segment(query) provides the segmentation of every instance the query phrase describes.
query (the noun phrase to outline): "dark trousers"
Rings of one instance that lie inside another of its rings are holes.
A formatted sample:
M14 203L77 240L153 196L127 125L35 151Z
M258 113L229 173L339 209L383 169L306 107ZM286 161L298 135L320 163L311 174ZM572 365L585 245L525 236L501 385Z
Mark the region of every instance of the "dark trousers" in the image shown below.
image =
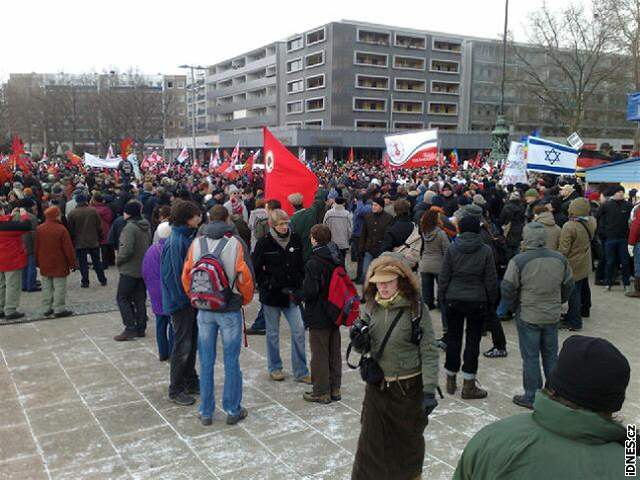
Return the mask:
M357 261L358 257L358 250L359 236L352 236L350 240L350 251L351 261L355 263Z
M260 304L260 308L257 315L255 320L250 328L258 330L265 330L266 328L266 324L264 316L263 308L262 304Z
M493 346L498 349L502 350L506 350L506 340L502 324L498 318L494 308L489 309L485 318L486 328L490 331L492 339Z
M90 248L76 249L76 255L78 260L78 264L82 279L82 285L89 285L89 272L87 258L88 254L91 258L93 268L96 273L98 279L101 284L106 284L107 282L100 258L100 250L97 248Z
M341 340L339 328L333 326L327 329L309 329L309 340L311 352L311 360L310 364L313 387L313 393L316 395L324 395L339 390L341 386L342 369L341 350Z
M448 328L446 341L447 345L445 367L447 371L457 373L460 369L463 333L466 318L466 333L464 353L464 362L462 366L463 373L472 374L477 373L482 328L487 308L485 303L453 301L448 301L446 305Z
M584 316L588 316L592 306L590 285L587 277L582 284L581 297L581 314Z
M571 327L576 328L582 328L582 300L583 284L588 282L588 278L575 281L574 286L570 294L568 302L568 310L565 319L566 323Z
M173 397L184 391L189 386L199 385L199 380L195 370L195 366L197 346L198 332L196 317L196 310L189 305L171 315L171 321L174 331L174 337L173 348L171 356L169 396Z
M110 265L111 266L115 265L115 252L112 246L108 244L104 244L100 246L101 258L103 269L107 269Z
M146 331L147 321L146 298L146 288L143 278L137 278L125 275L120 275L117 290L117 302L122 318L125 329L129 331L142 333Z
M436 296L434 292L434 282L438 282L438 274L425 272L422 272L421 274L423 302L431 309L435 307L436 303ZM440 306L440 300L438 297L438 306Z
M171 324L170 316L156 314L156 339L158 348L159 358L160 360L164 360L170 357L173 345L173 328Z
M609 286L613 285L615 269L619 264L621 268L623 283L626 286L630 285L630 270L628 248L626 239L609 239L605 241L604 247L606 263L606 281Z

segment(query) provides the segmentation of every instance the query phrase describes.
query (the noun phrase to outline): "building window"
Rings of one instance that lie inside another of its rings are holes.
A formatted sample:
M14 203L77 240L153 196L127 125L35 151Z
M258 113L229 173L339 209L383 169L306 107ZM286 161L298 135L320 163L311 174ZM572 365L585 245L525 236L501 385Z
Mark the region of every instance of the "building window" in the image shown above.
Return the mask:
M455 103L433 102L429 102L429 109L428 113L434 115L450 115L454 116L457 115L457 111L458 105Z
M395 39L394 46L412 49L419 49L426 50L426 37L422 36L418 36L405 34L401 34L395 33Z
M432 45L432 51L440 51L454 53L461 53L461 42L453 41L436 40L434 37Z
M320 89L325 87L325 74L318 75L312 76L306 78L306 89L311 90Z
M395 91L414 92L426 92L426 81L417 79L405 78L395 78Z
M303 79L298 79L291 81L287 82L287 90L288 94L290 94L299 93L304 91L304 83Z
M419 101L401 100L393 100L393 112L398 113L421 114L423 113L423 102Z
M356 80L355 87L357 88L375 90L389 90L389 77L384 76L380 76L368 75L356 74Z
M390 45L390 33L386 32L382 32L358 29L357 34L357 41L363 43L371 44L375 45L388 46Z
M306 111L308 112L317 111L321 111L325 109L324 97L318 97L316 98L312 98L306 99Z
M460 73L459 67L459 63L454 61L440 60L432 59L431 64L430 71L433 72L449 73L456 74Z
M458 82L449 82L432 80L431 85L431 93L437 94L450 95L459 95L460 83Z
M419 130L424 128L424 123L422 122L408 122L404 121L406 122L394 122L394 129L409 130Z
M307 46L309 46L323 42L324 42L326 37L325 32L325 27L306 33L306 42Z
M167 88L169 89L173 89L174 85L174 82L172 81L167 81Z
M323 65L324 63L324 50L316 52L306 55L305 60L305 68L311 68Z
M425 71L425 58L402 56L394 56L393 68L398 69L408 70Z
M359 111L382 112L386 111L386 99L366 98L359 98L355 97L353 101L353 111Z
M185 122L181 120L180 122L179 120L179 128L185 128Z
M298 114L303 112L303 104L302 100L298 100L300 101L287 102L287 105L286 110L287 114Z
M290 122L286 122L285 126L302 126L302 122L300 121L294 121Z
M287 41L287 52L291 52L302 49L304 46L303 36L298 36L296 37L291 39Z
M177 84L177 88L181 89L185 88L185 82L183 81L179 81Z
M448 130L456 130L457 128L457 124L441 123L430 122L429 124L429 128L431 129Z
M387 121L371 120L361 120L355 119L355 129L386 129L388 124L387 125Z
M366 52L356 51L354 54L354 64L357 65L384 68L388 67L388 55L384 54L380 54L371 52Z
M312 119L314 120L309 120L305 121L305 126L320 127L324 126L323 125L323 120L321 119Z
M286 65L286 69L287 73L292 73L300 71L303 69L303 62L301 57L298 57L287 62Z

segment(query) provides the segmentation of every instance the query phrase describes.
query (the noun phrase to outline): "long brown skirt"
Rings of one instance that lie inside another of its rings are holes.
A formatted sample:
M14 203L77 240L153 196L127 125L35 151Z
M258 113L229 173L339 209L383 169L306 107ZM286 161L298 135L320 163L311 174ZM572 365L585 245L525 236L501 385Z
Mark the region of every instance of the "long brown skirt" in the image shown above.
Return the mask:
M363 404L361 419L361 430L351 480L412 480L421 476L425 451L425 445L423 433L428 421L421 408L423 396L421 375L404 381L385 384L383 388L367 384Z

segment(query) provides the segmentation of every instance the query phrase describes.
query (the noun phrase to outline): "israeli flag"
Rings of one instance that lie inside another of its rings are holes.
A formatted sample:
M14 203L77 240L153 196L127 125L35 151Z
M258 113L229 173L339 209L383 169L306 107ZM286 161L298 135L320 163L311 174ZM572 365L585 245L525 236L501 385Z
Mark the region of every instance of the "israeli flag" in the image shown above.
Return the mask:
M537 137L528 136L527 161L527 170L560 175L574 175L576 171L577 160L579 151L571 147Z

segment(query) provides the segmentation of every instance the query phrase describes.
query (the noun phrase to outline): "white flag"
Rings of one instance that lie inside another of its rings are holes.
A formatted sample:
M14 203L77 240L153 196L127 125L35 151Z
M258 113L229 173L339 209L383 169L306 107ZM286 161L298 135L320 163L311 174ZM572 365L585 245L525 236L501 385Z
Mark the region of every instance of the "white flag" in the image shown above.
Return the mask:
M112 145L110 144L107 151L106 158L107 161L112 159L116 157L115 156L113 150Z
M183 147L183 148L179 155L176 159L179 163L183 163L184 162L188 159L189 155L189 153L187 147Z
M527 160L527 169L533 171L562 175L574 175L576 170L578 151L568 146L547 140L535 137L528 137Z

